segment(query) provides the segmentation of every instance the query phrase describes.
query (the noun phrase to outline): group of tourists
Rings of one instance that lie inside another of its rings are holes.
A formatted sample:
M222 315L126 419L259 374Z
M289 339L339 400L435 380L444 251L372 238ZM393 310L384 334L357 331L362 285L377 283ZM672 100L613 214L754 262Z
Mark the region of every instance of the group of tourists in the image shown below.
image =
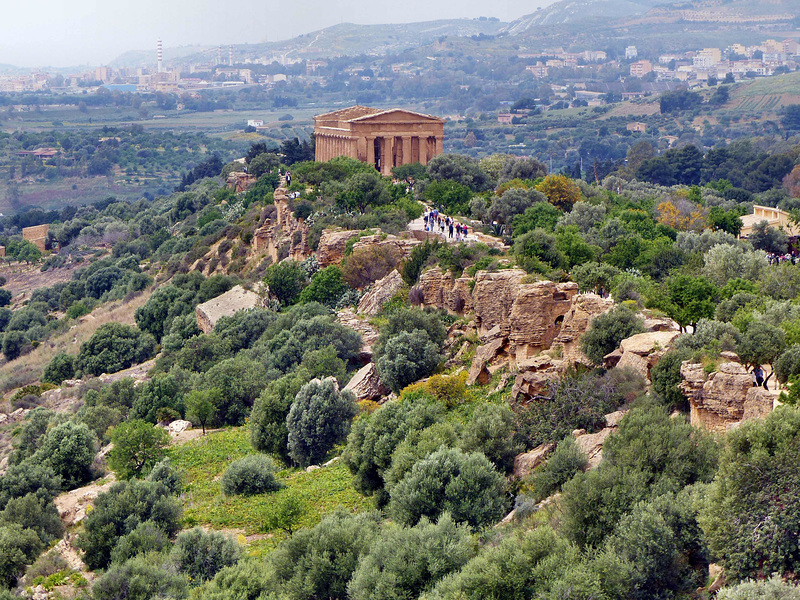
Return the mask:
M448 239L456 241L466 241L468 233L468 227L456 221L450 217L439 213L438 209L432 209L424 214L425 231L438 233Z
M787 262L791 262L792 265L797 264L800 260L800 256L797 250L795 250L790 253L788 252L783 254L769 253L767 255L768 262L772 265Z

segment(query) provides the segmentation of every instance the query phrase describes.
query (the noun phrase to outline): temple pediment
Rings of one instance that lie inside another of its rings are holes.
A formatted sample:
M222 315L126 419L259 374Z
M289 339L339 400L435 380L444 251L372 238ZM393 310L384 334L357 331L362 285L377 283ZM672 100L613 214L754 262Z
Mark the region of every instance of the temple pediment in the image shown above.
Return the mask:
M421 122L426 123L444 123L444 120L434 116L401 109L392 109L373 114L369 114L352 119L351 122L360 123L417 123Z

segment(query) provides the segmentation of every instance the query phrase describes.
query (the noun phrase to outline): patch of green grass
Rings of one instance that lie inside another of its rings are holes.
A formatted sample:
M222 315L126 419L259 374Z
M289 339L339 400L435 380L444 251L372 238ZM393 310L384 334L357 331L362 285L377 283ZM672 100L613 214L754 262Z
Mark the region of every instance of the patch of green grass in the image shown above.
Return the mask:
M221 491L219 479L231 462L255 452L250 445L247 427L239 427L211 433L170 450L171 459L185 474L184 526L189 527L202 525L217 529L240 529L247 535L262 533L275 534L271 541L264 540L257 545L272 545L286 534L281 531L272 532L263 527L275 510L279 500L286 496L293 496L304 505L303 514L295 525L295 529L313 526L340 506L353 513L371 509L371 501L357 492L352 485L352 475L341 461L309 472L295 468L282 468L282 463L276 458L277 475L284 487L276 492L252 496L225 496Z

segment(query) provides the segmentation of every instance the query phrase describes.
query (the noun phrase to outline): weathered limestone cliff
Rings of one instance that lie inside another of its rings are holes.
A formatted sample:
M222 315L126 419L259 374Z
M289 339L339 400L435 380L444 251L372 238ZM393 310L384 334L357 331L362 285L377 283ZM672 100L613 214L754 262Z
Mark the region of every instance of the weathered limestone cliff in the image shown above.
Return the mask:
M253 254L265 254L271 258L274 264L287 257L300 262L312 254L307 242L309 229L302 219L295 218L287 196L285 187L278 187L274 193L274 204L276 211L274 218L269 218L253 233L252 250Z
M256 183L258 177L243 171L230 172L226 180L226 185L237 194L246 191Z
M693 425L714 431L723 431L740 422L763 417L773 411L774 395L760 387L752 387L752 376L743 365L737 362L726 362L719 365L715 371L706 374L703 364L686 361L681 365L681 373L683 380L680 387L689 399L690 409L690 420Z

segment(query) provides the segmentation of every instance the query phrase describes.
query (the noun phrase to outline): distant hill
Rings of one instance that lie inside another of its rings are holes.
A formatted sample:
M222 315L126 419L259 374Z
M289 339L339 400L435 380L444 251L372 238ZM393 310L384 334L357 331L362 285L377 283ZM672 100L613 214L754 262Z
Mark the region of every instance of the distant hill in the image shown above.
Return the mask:
M508 24L495 19L455 19L401 24L363 25L344 23L282 41L257 44L237 44L233 46L234 60L238 62L277 55L310 59L362 54L377 55L401 51L433 43L442 37L456 36L460 37L496 35ZM202 62L204 54L216 51L214 46L188 46L179 48L164 48L165 62L178 65L191 62ZM112 66L137 66L154 63L155 50L127 52L113 61ZM228 48L224 47L223 56L227 58Z
M765 2L758 0L689 0L561 0L547 7L513 21L503 30L513 35L521 34L542 26L600 23L608 25L619 25L678 22L705 22L721 24L761 24L796 19L800 13L800 6L796 0L772 0Z
M112 68L132 67L140 67L156 64L156 52L155 47L149 50L137 50L127 51L109 63ZM189 45L169 48L164 48L163 52L164 56L164 60L168 63L178 61L188 56L193 56L217 47L196 45Z

